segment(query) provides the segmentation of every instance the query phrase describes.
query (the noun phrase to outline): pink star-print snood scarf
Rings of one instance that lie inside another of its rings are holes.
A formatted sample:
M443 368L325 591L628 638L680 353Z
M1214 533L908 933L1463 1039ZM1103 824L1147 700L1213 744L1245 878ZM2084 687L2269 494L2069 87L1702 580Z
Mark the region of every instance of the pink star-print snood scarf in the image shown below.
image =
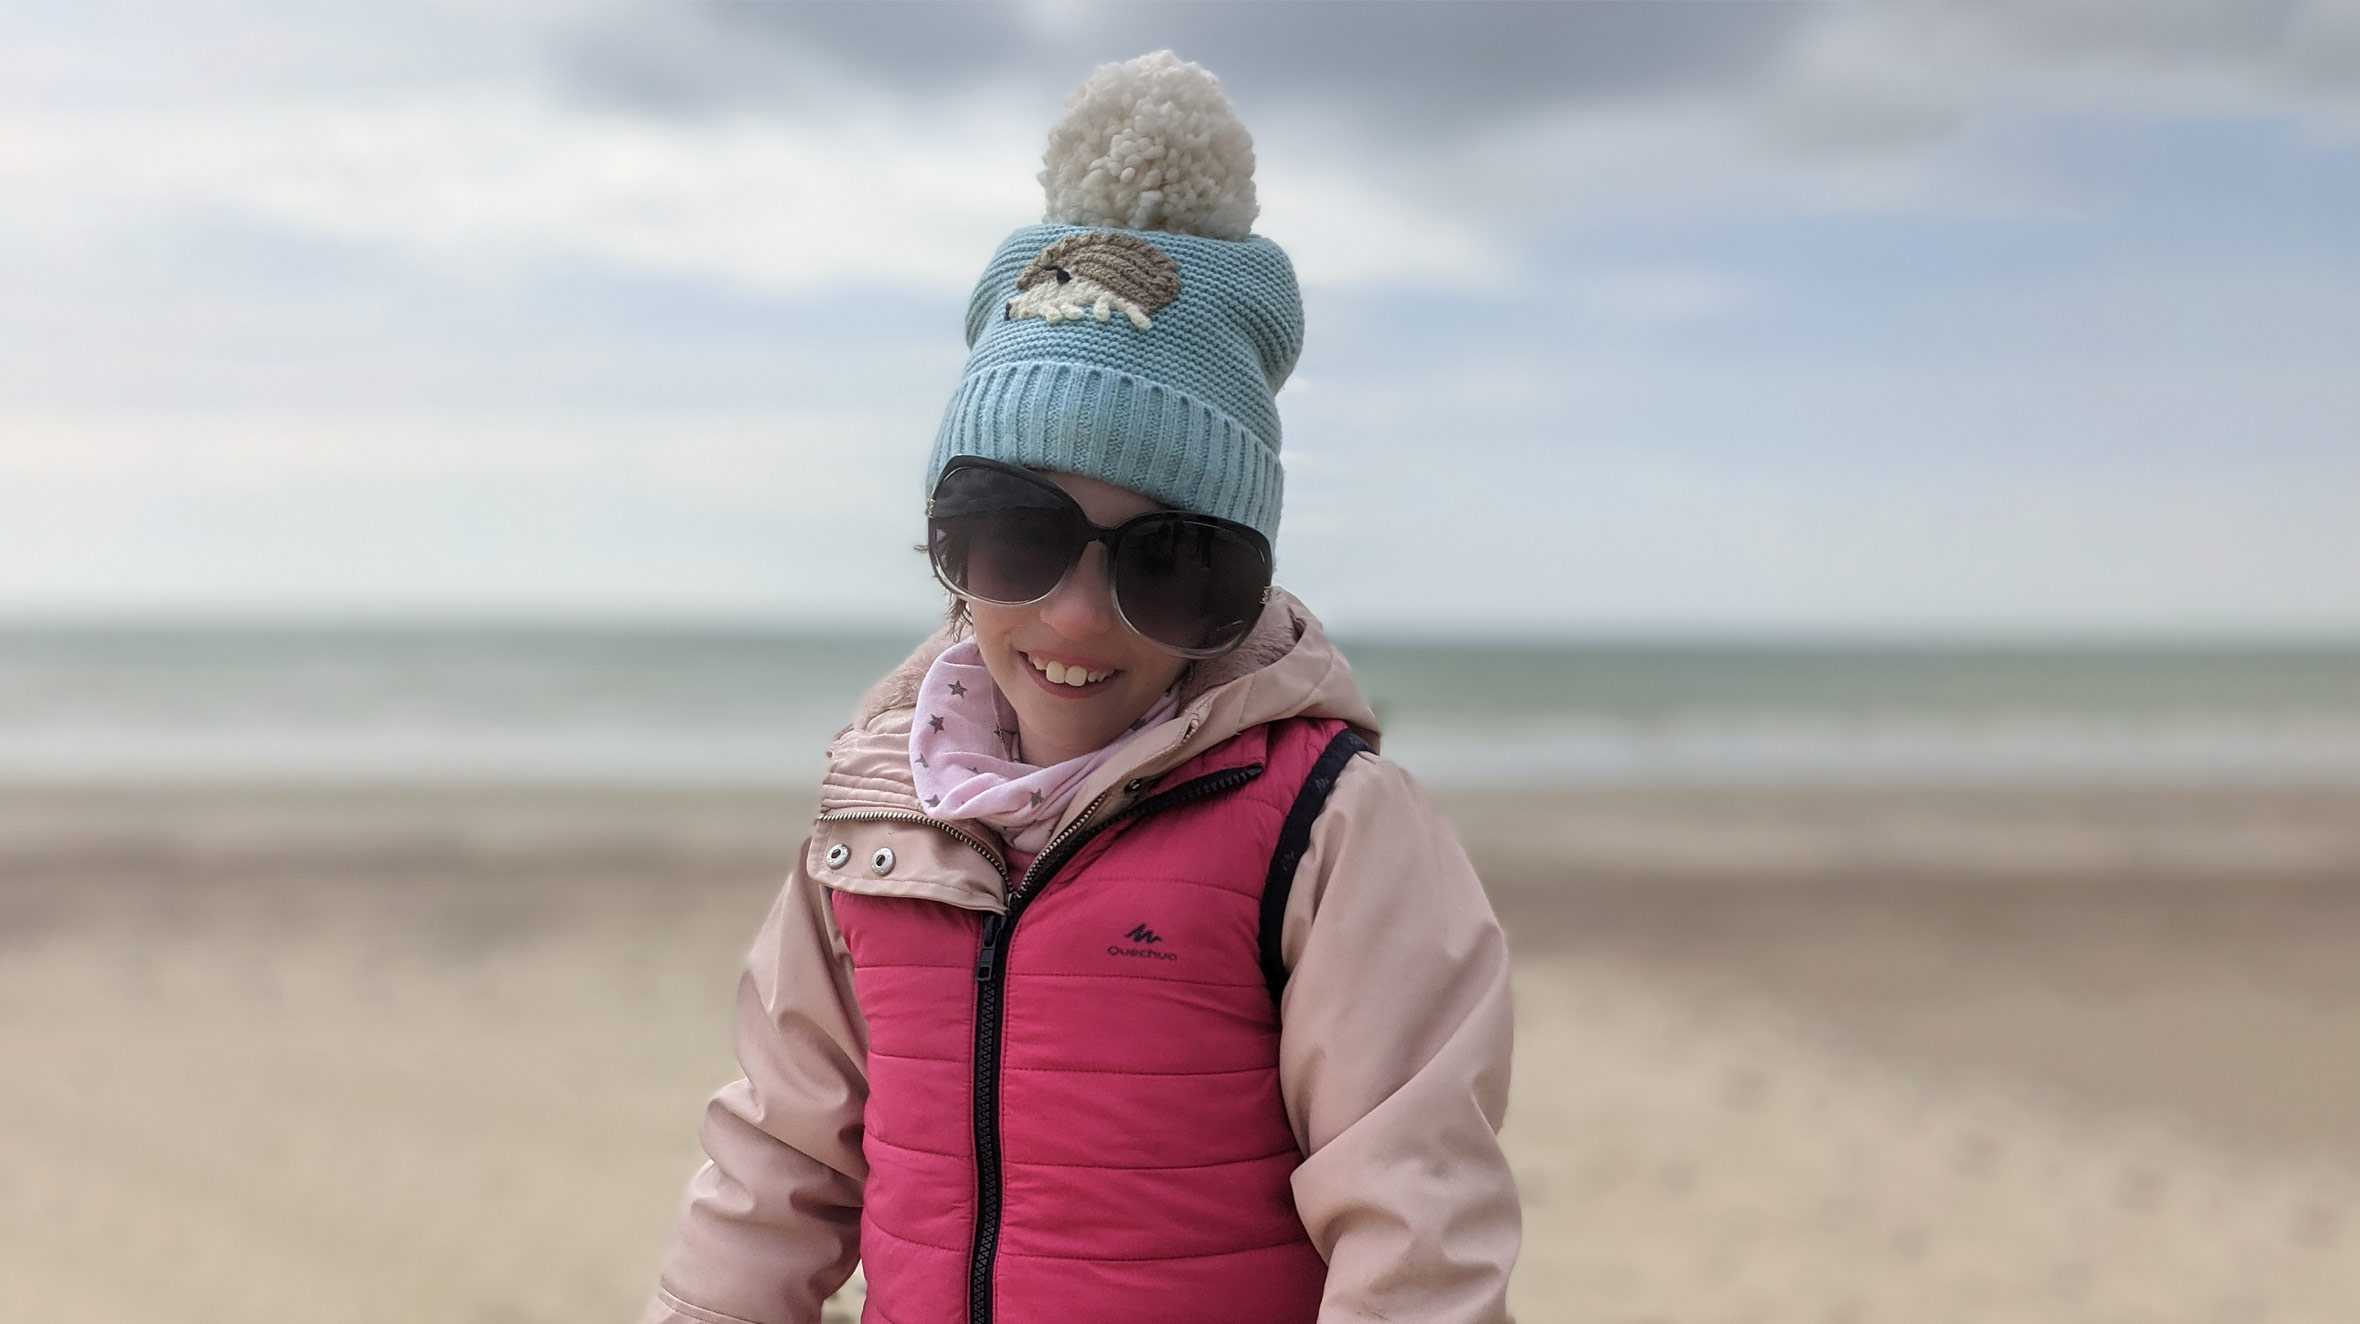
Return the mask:
M1165 691L1126 731L1097 750L1045 767L1016 760L1018 717L984 665L978 643L971 638L954 643L937 656L920 684L911 734L911 766L918 794L927 814L946 819L977 819L998 830L1016 851L1034 855L1046 844L1070 800L1090 775L1135 736L1171 717L1178 709L1178 683Z

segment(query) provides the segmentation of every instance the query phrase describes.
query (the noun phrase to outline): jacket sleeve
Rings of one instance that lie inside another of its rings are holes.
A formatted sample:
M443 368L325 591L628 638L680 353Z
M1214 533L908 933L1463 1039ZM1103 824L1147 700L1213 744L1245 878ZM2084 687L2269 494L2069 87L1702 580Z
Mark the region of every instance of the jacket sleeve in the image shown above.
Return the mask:
M1281 1001L1281 1091L1305 1158L1292 1179L1296 1210L1329 1266L1320 1322L1391 1320L1432 1324L1491 1324L1508 1319L1505 1290L1521 1241L1521 1207L1512 1174L1498 1141L1508 1095L1513 1030L1508 955L1503 932L1454 830L1403 769L1366 750L1347 762L1314 826L1284 909L1280 954L1289 971Z
M799 852L795 869L759 929L737 987L735 1043L743 1076L712 1095L699 1132L707 1160L691 1179L642 1324L817 1324L824 1300L850 1276L858 1255L859 1214L867 1168L861 1150L867 1034L854 997L849 958L820 885L808 877Z

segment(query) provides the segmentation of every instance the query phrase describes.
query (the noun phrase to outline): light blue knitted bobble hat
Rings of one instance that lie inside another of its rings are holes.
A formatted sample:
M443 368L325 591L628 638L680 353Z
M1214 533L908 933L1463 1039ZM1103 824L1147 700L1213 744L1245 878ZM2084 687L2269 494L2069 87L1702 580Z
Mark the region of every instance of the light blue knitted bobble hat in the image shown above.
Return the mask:
M1164 50L1098 67L1074 93L1044 152L1044 220L1015 229L996 249L972 292L966 316L967 365L939 428L926 474L927 493L953 456L972 454L1028 467L1086 475L1145 494L1171 507L1245 522L1276 543L1281 503L1280 420L1274 399L1300 356L1304 324L1296 276L1284 250L1249 229L1257 214L1252 141L1210 71Z

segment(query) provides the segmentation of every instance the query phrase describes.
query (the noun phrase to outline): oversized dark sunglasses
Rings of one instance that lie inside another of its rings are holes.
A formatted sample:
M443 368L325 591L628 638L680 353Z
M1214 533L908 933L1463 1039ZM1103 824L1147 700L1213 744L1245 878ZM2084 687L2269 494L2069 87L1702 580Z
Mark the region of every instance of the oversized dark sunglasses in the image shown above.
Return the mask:
M962 456L950 460L927 503L930 557L937 577L948 590L968 599L1001 606L1028 606L1057 592L1091 543L1104 544L1114 603L1122 620L1141 637L1183 657L1211 657L1235 648L1257 621L1271 585L1273 561L1268 539L1249 525L1190 512L1163 510L1140 513L1111 528L1094 524L1070 494L1032 471L982 457Z

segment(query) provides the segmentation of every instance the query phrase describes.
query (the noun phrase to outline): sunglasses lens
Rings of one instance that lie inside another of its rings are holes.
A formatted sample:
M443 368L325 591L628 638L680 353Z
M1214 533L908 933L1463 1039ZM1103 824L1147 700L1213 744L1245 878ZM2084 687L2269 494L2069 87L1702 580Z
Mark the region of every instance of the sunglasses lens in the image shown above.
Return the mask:
M1266 544L1249 530L1189 513L1169 511L1134 521L1121 536L1112 578L1124 618L1142 637L1174 649L1201 654L1223 651L1244 637L1259 617L1272 570ZM1070 496L1052 484L999 468L970 463L949 468L936 485L928 519L930 554L942 582L966 597L1006 605L1034 602L1052 592L1072 566L1090 534L1086 516Z
M929 524L930 551L939 574L957 592L992 602L1021 603L1041 597L1056 586L1073 559L1080 535L1071 511L1055 491L1003 472L977 467L950 469L937 484Z
M1175 514L1142 522L1124 535L1114 577L1125 618L1146 638L1183 650L1217 650L1229 647L1249 632L1259 615L1272 568L1260 542L1237 530L1193 515Z

